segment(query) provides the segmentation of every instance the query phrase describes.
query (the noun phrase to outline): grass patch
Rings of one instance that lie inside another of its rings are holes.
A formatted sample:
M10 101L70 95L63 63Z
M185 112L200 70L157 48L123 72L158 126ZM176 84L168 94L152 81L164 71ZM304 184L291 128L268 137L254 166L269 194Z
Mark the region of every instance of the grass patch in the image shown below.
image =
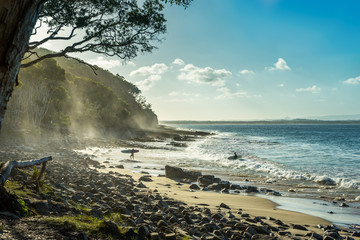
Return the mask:
M91 216L86 215L82 214L77 216L71 216L53 217L45 218L43 221L49 224L62 229L73 231L82 231L89 235L97 238L106 239L117 239L127 230L118 227L117 232L112 232L105 223L106 220L100 220Z
M99 220L90 216L84 215L80 215L76 216L72 216L52 217L44 219L44 221L55 225L60 226L66 229L83 231L88 232L95 232L99 230L100 224L102 221Z
M11 181L7 180L4 187L9 193L13 193L18 196L22 198L28 198L36 196L37 194L34 190L27 188L22 188L23 184L17 181Z

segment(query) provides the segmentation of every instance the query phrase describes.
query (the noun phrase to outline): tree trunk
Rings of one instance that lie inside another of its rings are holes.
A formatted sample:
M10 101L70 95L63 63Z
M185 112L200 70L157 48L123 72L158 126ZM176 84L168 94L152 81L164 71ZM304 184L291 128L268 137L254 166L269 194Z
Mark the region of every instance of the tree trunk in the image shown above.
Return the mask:
M40 13L42 4L45 0L1 0L0 3L0 131L8 102L13 90L14 86L16 82L22 58L27 50L30 37L37 20L39 13Z

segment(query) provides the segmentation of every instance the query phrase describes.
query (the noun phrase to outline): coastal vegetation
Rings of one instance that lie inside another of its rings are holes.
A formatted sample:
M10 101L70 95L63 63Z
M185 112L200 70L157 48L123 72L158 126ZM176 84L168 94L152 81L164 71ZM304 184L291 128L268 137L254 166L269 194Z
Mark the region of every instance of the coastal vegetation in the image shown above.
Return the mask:
M21 70L19 76L19 86L15 90L8 106L8 110L4 121L5 131L23 131L38 134L46 132L64 135L75 133L79 135L94 134L105 134L109 133L119 135L132 129L148 129L155 128L158 123L157 115L152 111L151 106L141 94L140 90L133 84L127 81L121 76L116 76L105 70L98 68L95 75L88 66L84 65L73 59L59 58L55 59L47 59L27 68ZM39 54L43 55L50 52L44 49L39 49Z

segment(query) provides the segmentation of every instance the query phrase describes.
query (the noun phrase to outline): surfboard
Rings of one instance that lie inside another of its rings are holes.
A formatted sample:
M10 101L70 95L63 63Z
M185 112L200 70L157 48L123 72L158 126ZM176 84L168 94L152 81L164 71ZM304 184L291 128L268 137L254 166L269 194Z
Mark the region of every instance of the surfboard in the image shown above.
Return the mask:
M230 160L242 160L241 156L238 155L236 159L234 156L231 156L227 158Z
M126 149L128 150L123 150L120 152L125 153L130 153L133 151L130 149ZM134 152L135 153L139 152L139 150L135 149Z

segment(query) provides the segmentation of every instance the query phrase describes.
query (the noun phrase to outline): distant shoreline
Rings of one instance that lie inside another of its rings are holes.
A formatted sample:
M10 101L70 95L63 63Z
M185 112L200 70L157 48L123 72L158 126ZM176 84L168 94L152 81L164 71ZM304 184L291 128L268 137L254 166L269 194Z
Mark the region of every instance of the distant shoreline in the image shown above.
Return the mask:
M196 124L213 125L217 124L218 125L296 125L294 124L303 125L360 125L360 120L320 120L300 119L296 119L292 120L267 120L245 121L195 121L191 120L187 121L160 121L162 125L163 124Z

